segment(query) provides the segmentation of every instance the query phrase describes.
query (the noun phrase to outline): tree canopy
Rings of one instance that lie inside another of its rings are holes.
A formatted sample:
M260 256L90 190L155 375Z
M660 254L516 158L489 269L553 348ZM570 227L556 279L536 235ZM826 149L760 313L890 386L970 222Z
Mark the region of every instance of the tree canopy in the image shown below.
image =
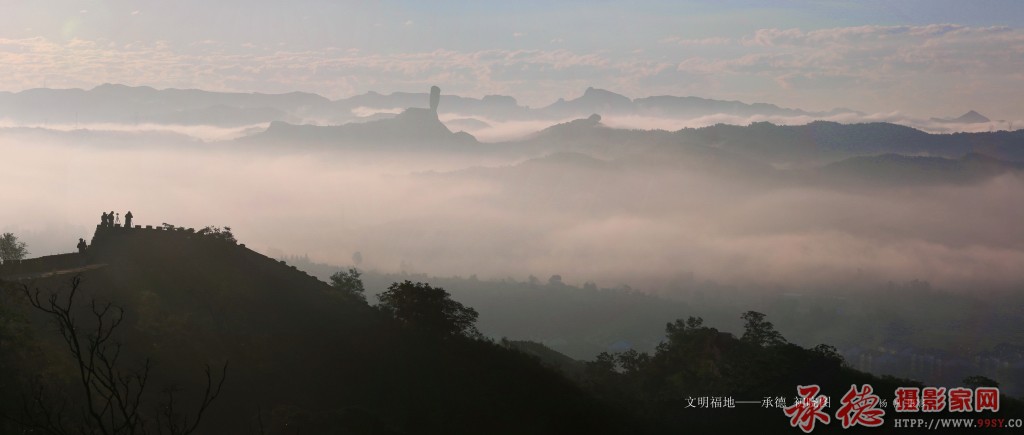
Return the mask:
M339 271L330 276L330 284L337 289L343 294L365 302L365 291L363 283L360 277L361 273L355 268L350 268L346 271Z
M206 226L196 232L197 234L234 243L238 242L232 233L231 227L225 226L223 228L215 226Z
M21 241L12 233L4 233L0 238L0 261L23 260L29 253L26 248L27 244Z
M388 290L378 295L380 302L378 308L405 323L430 332L453 335L461 335L475 337L481 335L474 325L479 315L475 310L452 299L447 291L440 287L433 287L426 283L406 281L400 283L396 282L389 286Z
M776 330L771 322L766 320L765 314L754 311L747 311L741 317L745 322L745 331L741 338L742 340L764 347L780 345L787 342L780 333Z

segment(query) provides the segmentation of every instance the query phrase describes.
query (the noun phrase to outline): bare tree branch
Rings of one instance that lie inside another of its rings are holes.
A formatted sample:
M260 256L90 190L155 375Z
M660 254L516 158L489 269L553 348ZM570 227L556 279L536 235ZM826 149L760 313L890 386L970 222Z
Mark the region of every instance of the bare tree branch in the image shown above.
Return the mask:
M124 310L109 303L89 302L95 327L81 328L72 312L81 282L80 276L71 281L71 289L63 300L55 292L44 298L39 289L30 290L26 284L21 287L32 306L51 317L75 360L85 402L81 407L82 418L74 430L67 430L68 421L65 416L66 400L57 409L45 399L42 389L30 400L26 400L26 415L39 416L30 421L32 426L54 435L64 435L72 433L112 435L144 435L148 433L149 420L141 412L152 366L151 360L147 358L139 369L126 370L120 362L122 344L113 337L125 318ZM206 387L198 408L192 416L180 414L176 409L175 388L165 389L165 399L154 419L157 434L188 435L195 431L212 402L220 395L226 378L227 366L226 362L217 377L208 364L205 369Z

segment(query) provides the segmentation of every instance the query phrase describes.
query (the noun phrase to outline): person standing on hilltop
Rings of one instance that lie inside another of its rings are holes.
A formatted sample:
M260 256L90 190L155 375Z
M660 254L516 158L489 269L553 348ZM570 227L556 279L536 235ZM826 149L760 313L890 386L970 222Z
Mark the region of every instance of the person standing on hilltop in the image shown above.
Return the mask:
M108 225L109 227L113 227L114 225L115 215L114 211L110 211L108 214Z
M77 247L79 251L79 253L84 255L86 251L87 247L87 245L83 238L80 238Z
M118 213L115 214L116 218L115 221L115 225L119 225L120 223L120 214Z
M131 228L133 215L132 215L131 211L128 211L125 215L125 228Z
M104 211L101 217L101 226L107 226L108 220L108 214L105 212Z

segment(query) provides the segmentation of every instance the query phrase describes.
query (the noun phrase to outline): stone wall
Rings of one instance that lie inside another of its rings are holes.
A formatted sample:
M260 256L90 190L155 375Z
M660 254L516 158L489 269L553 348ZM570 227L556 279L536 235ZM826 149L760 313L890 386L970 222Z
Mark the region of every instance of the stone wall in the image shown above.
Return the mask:
M13 277L38 274L83 267L87 262L86 258L82 255L77 253L70 253L68 254L60 254L40 257L22 260L16 260L4 262L0 267L0 277Z

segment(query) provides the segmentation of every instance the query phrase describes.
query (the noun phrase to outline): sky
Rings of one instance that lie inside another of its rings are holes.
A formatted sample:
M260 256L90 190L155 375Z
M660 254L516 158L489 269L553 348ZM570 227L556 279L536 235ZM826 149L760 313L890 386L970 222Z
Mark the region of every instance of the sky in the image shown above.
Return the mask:
M846 191L805 186L750 191L722 187L722 179L673 170L609 180L603 173L590 179L556 173L545 179L526 173L532 184L448 174L471 166L491 167L496 175L520 161L465 161L438 154L435 161L395 162L393 156L323 159L316 155L230 154L154 133L175 132L216 140L251 130L139 125L48 126L44 129L8 129L0 112L0 153L20 187L1 190L0 229L23 236L34 256L65 252L89 231L101 209L133 210L139 224L232 225L243 242L266 254L307 254L318 261L343 265L356 250L365 254L367 268L495 277L562 274L569 280L601 279L603 283L629 283L690 270L703 279L808 282L814 276L826 281L855 272L901 281L919 278L948 285L993 281L1018 283L1024 280L1022 236L1013 232L1024 215L1024 180L1010 175L978 185ZM51 0L3 4L0 16L0 92L37 88L91 88L105 83L242 92L312 92L337 99L367 92L427 91L432 84L460 96L511 95L534 108L581 95L591 85L634 97L673 95L770 103L816 111L845 106L868 114L836 121L856 122L956 116L973 108L993 119L1024 123L1024 1L820 1L612 2L608 1L416 2L125 0L97 1ZM552 122L511 124L508 130L539 130ZM699 122L746 124L754 119L712 117ZM602 119L608 126L637 128L637 120ZM678 129L677 120L655 119L649 128Z
M974 108L993 119L1024 119L1024 86L1024 2L1010 0L969 2L938 0L876 1L636 1L498 1L329 1L57 0L7 3L0 17L0 92L36 88L89 88L105 83L246 92L314 92L334 99L368 92L421 91L438 84L447 93L477 97L492 94L512 95L527 106L546 106L561 97L574 99L590 85L635 97L665 94L770 103L816 111L844 107L872 113L902 113L920 116L955 116Z

